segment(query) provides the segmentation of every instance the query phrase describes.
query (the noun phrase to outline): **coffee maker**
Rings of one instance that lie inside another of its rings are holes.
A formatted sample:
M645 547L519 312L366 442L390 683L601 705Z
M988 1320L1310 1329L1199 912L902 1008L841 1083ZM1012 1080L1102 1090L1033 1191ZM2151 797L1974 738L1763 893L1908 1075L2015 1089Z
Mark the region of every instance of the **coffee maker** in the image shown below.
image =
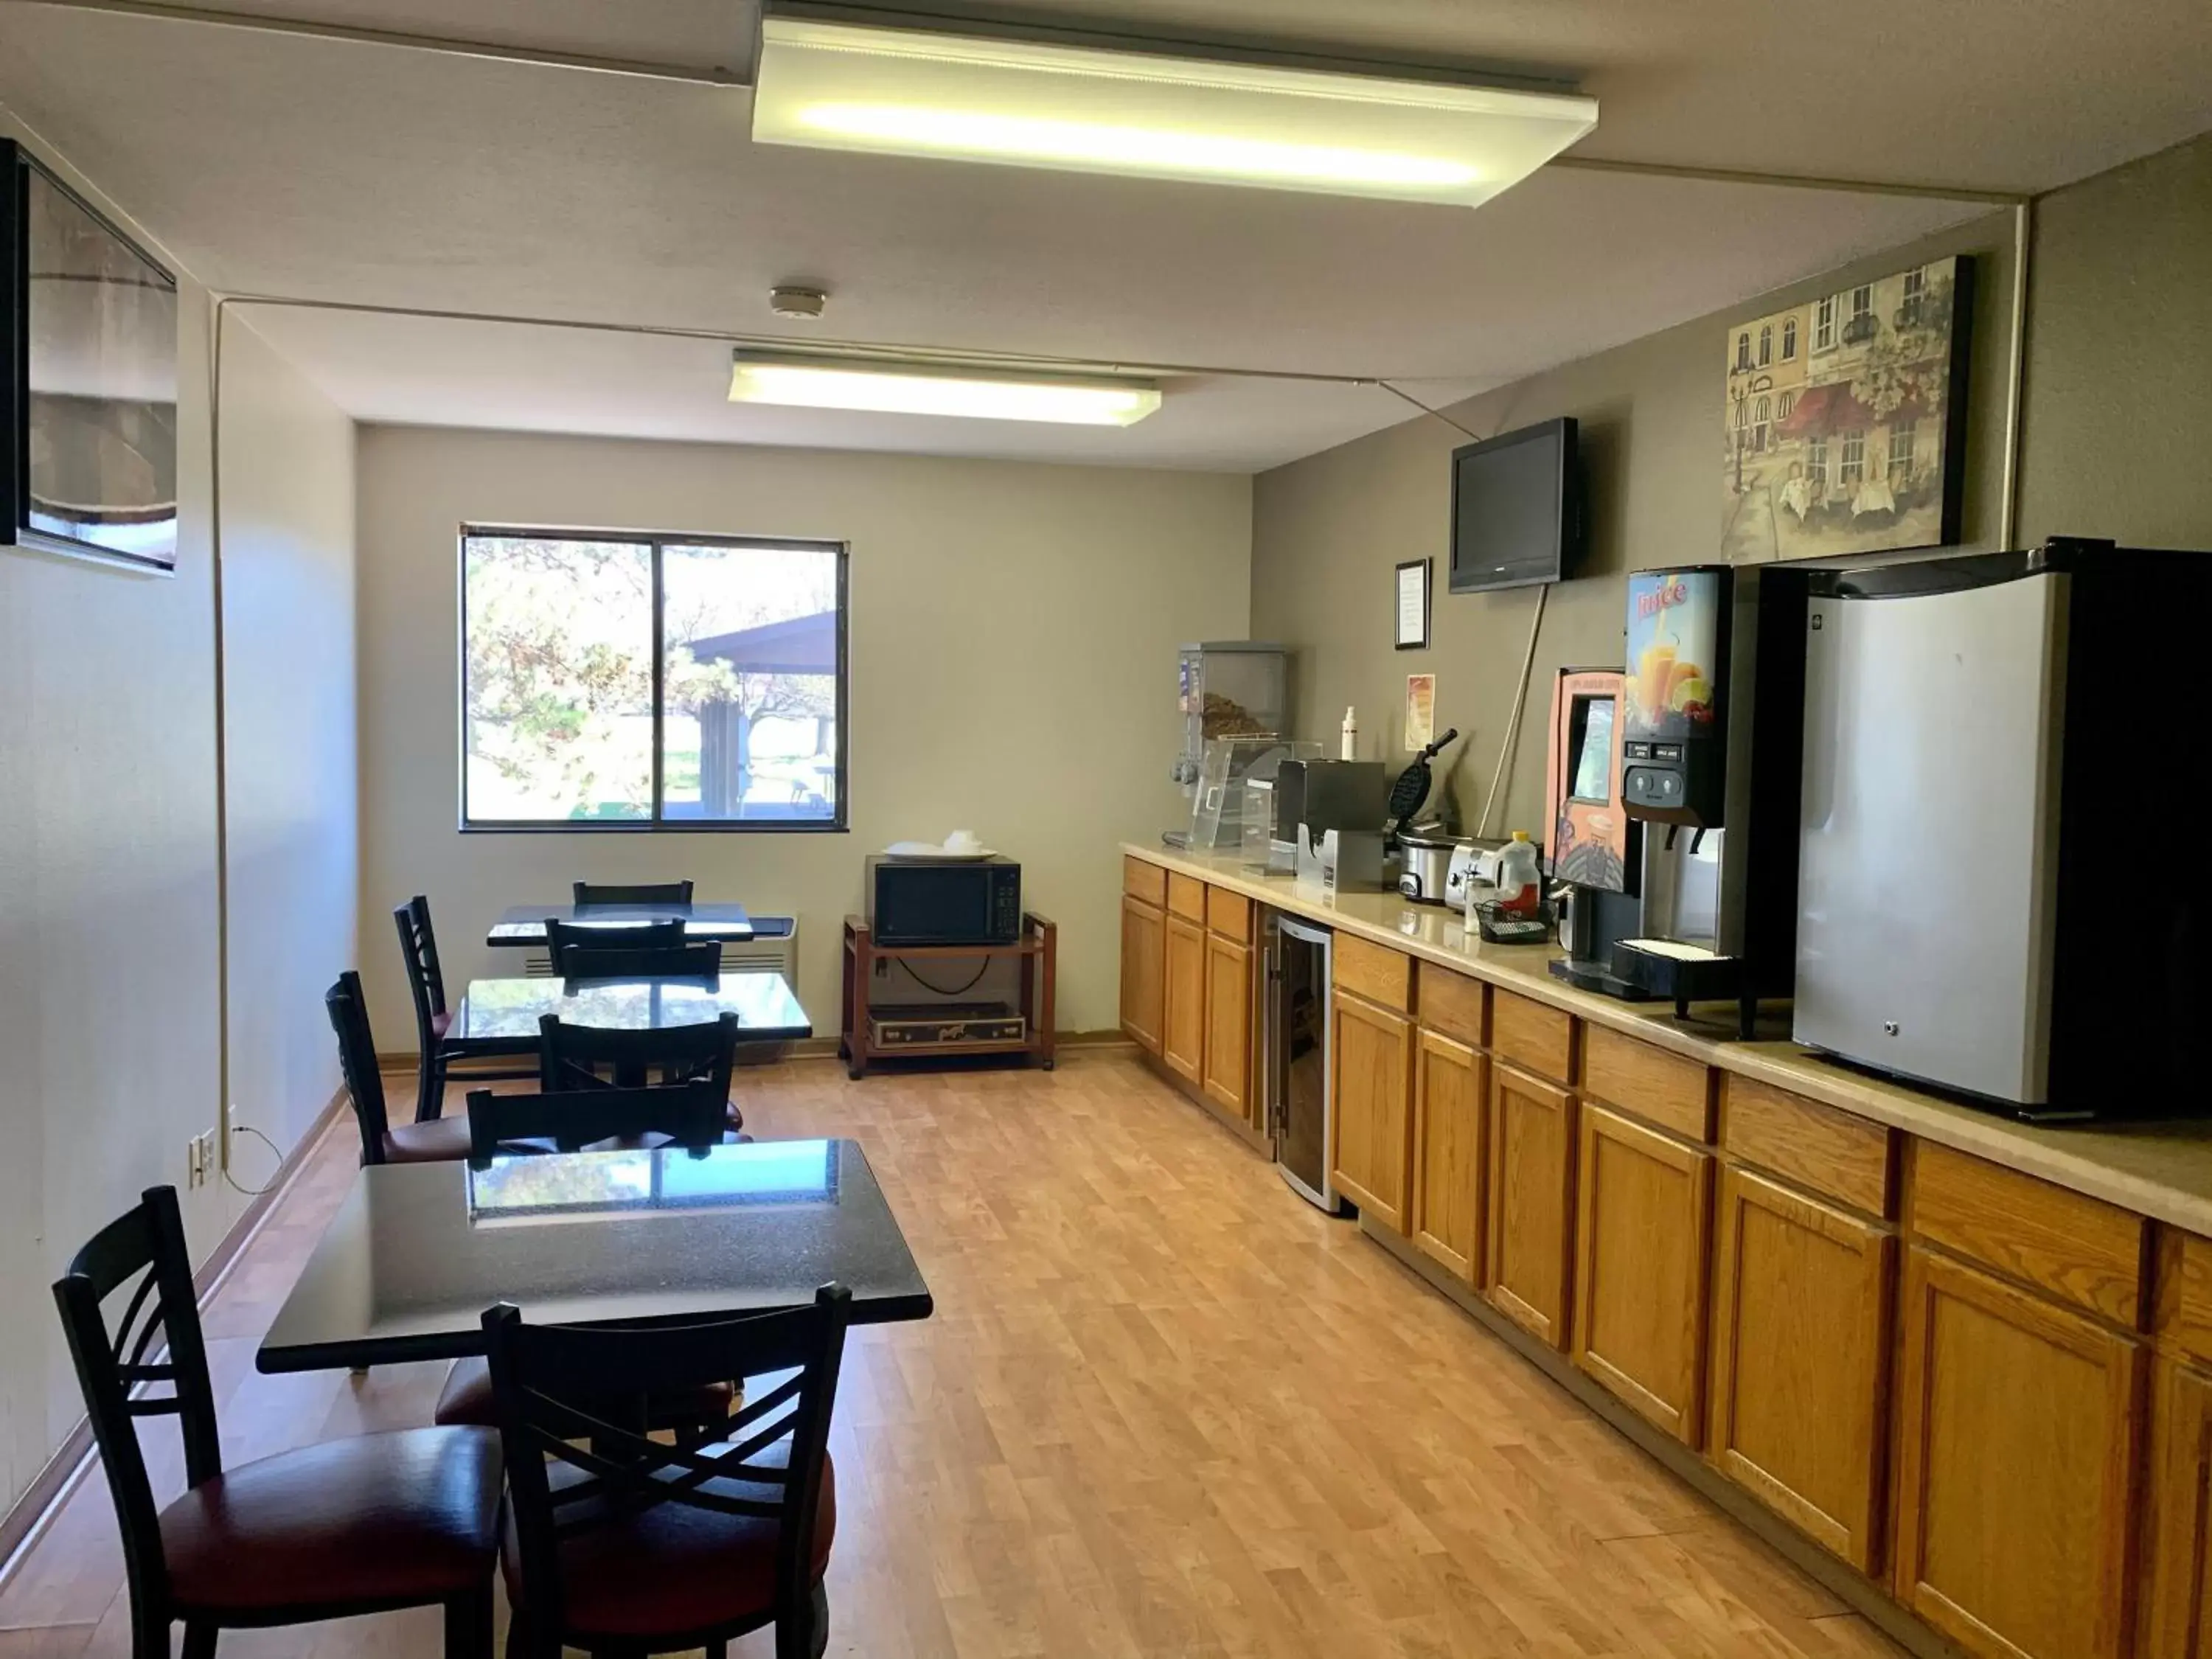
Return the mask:
M1614 942L1609 968L1613 977L1645 994L1674 1000L1679 1019L1694 1001L1728 1000L1738 1003L1740 1035L1748 1039L1759 1000L1790 995L1794 979L1808 574L1802 566L1701 566L1632 573L1629 579L1626 666L1623 683L1621 797L1626 815L1643 826L1639 879L1640 926L1636 936Z
M1552 975L1579 988L1637 1001L1653 994L1615 976L1610 965L1614 945L1642 933L1641 871L1644 825L1625 812L1621 798L1624 737L1620 715L1626 678L1619 670L1571 669L1560 670L1553 689L1547 766L1547 798L1550 806L1549 866L1560 903L1559 939L1566 955L1550 963Z

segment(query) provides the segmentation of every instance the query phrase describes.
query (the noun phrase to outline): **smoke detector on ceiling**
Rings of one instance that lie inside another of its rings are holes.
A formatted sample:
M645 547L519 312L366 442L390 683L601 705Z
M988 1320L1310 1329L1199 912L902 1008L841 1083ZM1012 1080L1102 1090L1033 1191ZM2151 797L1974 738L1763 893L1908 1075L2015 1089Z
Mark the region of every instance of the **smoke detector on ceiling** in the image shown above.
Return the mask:
M808 286L779 285L770 289L769 302L772 313L779 318L810 321L821 319L829 297L825 289Z

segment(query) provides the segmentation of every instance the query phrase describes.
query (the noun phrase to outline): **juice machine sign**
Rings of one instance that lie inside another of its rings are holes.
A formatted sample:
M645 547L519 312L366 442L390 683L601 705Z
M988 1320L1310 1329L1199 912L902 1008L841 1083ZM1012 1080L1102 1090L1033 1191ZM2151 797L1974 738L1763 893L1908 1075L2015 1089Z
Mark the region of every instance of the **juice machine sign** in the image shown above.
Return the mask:
M1712 570L1637 572L1629 579L1626 693L1626 737L1638 741L1668 741L1711 734L1714 729L1718 628L1723 594L1723 573Z

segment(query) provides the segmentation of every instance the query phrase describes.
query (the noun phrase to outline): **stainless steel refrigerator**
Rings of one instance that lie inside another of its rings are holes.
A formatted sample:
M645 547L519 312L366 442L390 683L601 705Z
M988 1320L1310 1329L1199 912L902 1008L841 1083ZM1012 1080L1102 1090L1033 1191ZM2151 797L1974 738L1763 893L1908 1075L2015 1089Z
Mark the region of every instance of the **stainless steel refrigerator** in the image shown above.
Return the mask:
M2146 1116L2205 1107L2205 1091L2182 1048L2195 1017L2205 912L2202 822L2179 804L2203 790L2212 746L2197 665L2212 605L2212 555L2122 550L2104 543L2057 540L2033 551L1959 556L1816 576L1809 605L1794 1030L1796 1040L1844 1058L2040 1118Z

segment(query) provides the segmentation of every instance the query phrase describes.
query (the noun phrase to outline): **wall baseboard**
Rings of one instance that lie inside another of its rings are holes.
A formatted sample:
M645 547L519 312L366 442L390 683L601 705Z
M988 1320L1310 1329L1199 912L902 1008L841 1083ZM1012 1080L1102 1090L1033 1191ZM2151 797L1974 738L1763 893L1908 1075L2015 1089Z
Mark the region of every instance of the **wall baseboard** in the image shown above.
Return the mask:
M0 1518L0 1586L8 1581L91 1465L94 1455L89 1421L80 1417L48 1462ZM198 1304L204 1310L318 1146L349 1105L343 1086L331 1097L282 1162L275 1175L226 1232L193 1276Z

